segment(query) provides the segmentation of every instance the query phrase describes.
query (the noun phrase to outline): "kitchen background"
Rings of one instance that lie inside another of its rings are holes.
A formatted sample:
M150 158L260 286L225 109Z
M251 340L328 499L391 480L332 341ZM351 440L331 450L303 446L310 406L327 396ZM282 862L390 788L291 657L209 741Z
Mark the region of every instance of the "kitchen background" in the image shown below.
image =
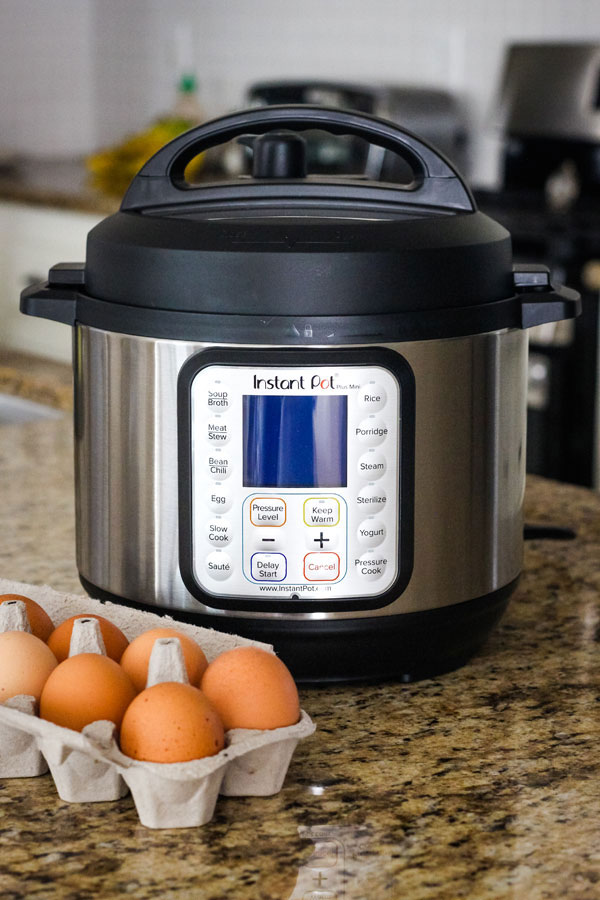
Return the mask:
M82 157L118 143L173 108L178 80L186 72L198 77L198 99L207 119L246 105L248 86L263 80L308 79L442 89L454 97L467 140L459 162L477 191L480 205L512 228L517 258L550 264L555 276L585 290L584 318L572 332L554 329L532 336L528 469L565 480L600 487L597 294L600 281L600 230L582 192L574 204L568 177L558 188L569 195L561 210L548 209L546 195L533 197L526 183L516 192L504 179L505 138L499 113L500 86L508 47L516 43L600 43L600 2L593 0L371 0L366 4L351 0L305 0L302 4L272 0L53 0L0 0L0 275L0 350L22 351L65 362L71 357L68 328L25 318L18 313L18 293L58 260L84 259L85 234L117 202L89 191ZM600 100L591 101L597 121Z

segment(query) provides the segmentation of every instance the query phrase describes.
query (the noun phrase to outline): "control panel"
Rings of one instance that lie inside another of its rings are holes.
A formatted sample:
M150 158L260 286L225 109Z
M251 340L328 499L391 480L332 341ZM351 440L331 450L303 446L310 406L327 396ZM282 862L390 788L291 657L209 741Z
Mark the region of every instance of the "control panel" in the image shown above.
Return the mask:
M263 599L292 608L295 602L375 597L389 591L399 577L402 498L400 470L403 421L402 386L396 374L381 365L243 365L233 364L208 364L198 368L189 381L190 569L195 584L219 606L218 597Z

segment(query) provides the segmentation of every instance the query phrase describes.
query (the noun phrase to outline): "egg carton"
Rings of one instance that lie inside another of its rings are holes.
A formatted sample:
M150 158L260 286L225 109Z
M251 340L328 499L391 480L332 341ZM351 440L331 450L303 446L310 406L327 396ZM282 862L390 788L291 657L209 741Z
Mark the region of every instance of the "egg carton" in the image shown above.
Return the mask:
M67 802L92 802L116 800L131 792L141 823L150 828L190 827L204 824L212 818L218 796L267 796L277 793L281 788L298 741L316 731L314 723L303 710L297 724L272 730L232 729L225 733L226 747L214 756L182 763L153 763L137 761L120 753L113 722L97 721L78 732L38 718L35 698L21 695L0 704L0 777L29 777L50 771L60 797ZM56 625L76 614L95 613L112 621L130 640L153 627L174 627L197 641L203 649L209 662L225 650L240 646L256 646L273 653L273 646L175 620L171 618L77 595L61 594L46 586L40 587L0 579L0 593L23 594L41 604ZM147 686L164 681L188 681L179 642L175 637L156 640L149 666ZM106 653L96 619L80 619L74 625L69 654L91 652ZM0 604L0 630L30 630L23 603L18 602Z

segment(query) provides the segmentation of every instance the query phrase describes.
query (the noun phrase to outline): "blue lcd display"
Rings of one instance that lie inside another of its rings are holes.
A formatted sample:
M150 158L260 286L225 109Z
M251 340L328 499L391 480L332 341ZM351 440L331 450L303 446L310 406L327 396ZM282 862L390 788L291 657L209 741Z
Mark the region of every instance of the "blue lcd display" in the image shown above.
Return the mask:
M250 487L343 487L347 485L347 396L318 396L243 395L243 485Z

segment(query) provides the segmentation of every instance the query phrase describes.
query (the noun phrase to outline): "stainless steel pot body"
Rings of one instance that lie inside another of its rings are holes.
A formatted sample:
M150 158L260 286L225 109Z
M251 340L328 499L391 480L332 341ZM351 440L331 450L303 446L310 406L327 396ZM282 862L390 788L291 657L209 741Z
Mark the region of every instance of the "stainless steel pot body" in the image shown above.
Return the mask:
M380 609L347 612L294 614L294 620L385 616L438 608L485 596L512 582L520 573L522 561L522 507L525 477L527 331L510 329L453 339L385 344L408 361L416 379L414 565L409 584L400 596ZM203 606L187 590L180 575L178 542L177 377L186 359L210 345L124 335L79 325L74 332L77 561L81 577L101 590L128 600L169 610L237 617L240 613ZM285 614L246 612L246 616L286 619Z

